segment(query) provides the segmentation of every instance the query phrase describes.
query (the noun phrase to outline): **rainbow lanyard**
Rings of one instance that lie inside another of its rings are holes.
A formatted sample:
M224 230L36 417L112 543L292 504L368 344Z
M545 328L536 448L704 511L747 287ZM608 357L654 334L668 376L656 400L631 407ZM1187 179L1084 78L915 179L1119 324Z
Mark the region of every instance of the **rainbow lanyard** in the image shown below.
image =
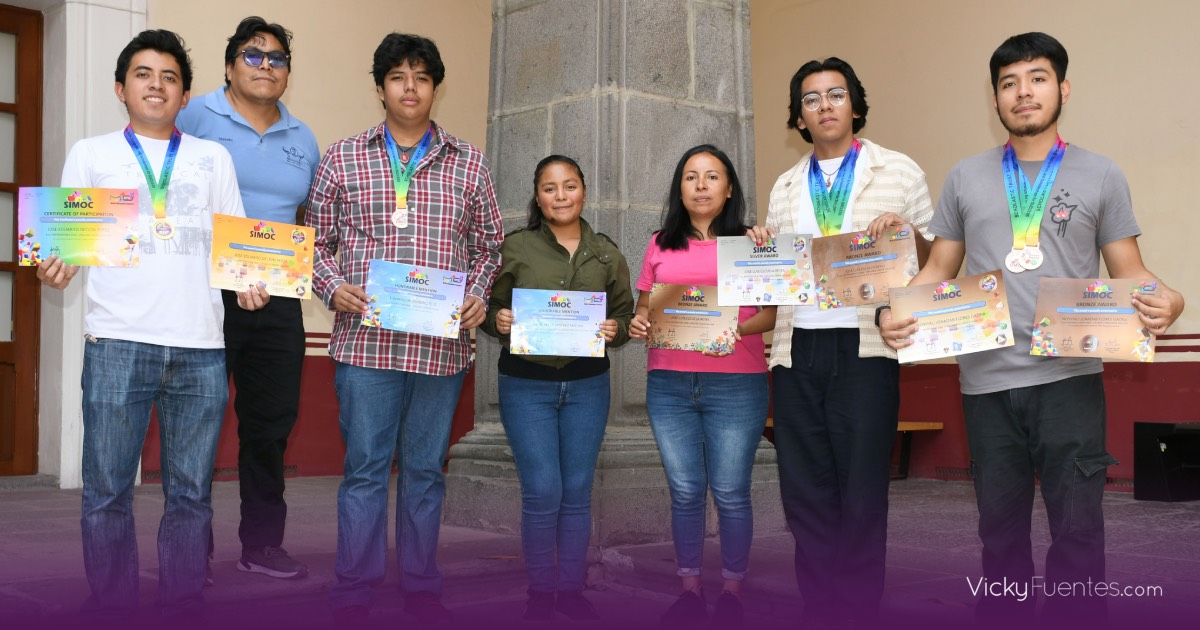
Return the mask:
M125 138L132 149L144 174L151 197L152 205L156 220L166 219L166 205L167 191L172 175L175 160L181 141L182 135L177 128L173 128L163 165L160 178L156 178L145 152L130 125L124 131Z
M840 234L854 179L855 166L863 144L855 138L851 147L845 155L832 186L827 191L815 153L810 159L809 190L817 221L823 237Z
M1006 195L1010 213L1013 231L1013 250L1022 250L1027 246L1036 248L1039 242L1041 222L1048 199L1067 146L1058 136L1055 145L1046 158L1032 187L1021 168L1010 142L1006 143L1002 159Z
M415 172L417 165L428 149L433 137L432 126L423 136L407 163L401 161L398 147L386 125L384 127L387 150L396 197L396 209L407 209L407 196L411 180Z

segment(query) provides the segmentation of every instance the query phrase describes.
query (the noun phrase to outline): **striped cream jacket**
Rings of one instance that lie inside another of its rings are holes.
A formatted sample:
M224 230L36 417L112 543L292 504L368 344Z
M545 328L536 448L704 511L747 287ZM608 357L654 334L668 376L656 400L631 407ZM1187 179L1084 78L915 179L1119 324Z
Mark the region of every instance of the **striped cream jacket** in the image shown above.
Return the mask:
M853 230L865 230L873 219L886 212L893 212L903 217L928 240L928 225L932 218L933 210L924 173L913 160L903 154L889 150L867 140L860 139L865 152L859 158L867 160L861 178L854 182L853 193L855 199L851 218ZM766 225L777 233L795 233L794 214L803 201L800 197L804 189L801 183L807 176L813 154L809 152L793 167L779 177L771 190ZM883 343L874 324L875 306L865 306L857 308L860 334L859 357L881 357L896 358L895 353ZM790 368L793 306L779 306L773 335L769 368L779 365Z

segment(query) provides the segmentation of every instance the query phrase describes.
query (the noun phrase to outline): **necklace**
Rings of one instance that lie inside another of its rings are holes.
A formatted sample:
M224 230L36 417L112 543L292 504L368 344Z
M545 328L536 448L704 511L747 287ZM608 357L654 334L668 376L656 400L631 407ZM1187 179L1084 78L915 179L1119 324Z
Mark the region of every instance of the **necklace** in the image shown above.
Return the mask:
M832 172L826 172L818 163L818 167L824 176L825 180L826 187L828 188L832 186L832 181L834 176L838 171L838 167L835 167Z
M409 160L409 154L413 149L415 145L406 147L397 145L397 148L400 153L400 159L402 163L406 164Z

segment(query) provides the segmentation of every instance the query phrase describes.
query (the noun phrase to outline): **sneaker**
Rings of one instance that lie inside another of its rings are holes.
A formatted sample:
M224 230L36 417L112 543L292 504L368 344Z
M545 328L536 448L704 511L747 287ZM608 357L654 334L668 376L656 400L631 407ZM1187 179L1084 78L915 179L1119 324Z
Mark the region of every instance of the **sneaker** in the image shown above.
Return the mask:
M555 616L555 593L551 592L541 592L529 590L527 603L523 614L522 619L526 621L552 621Z
M664 627L675 628L698 623L703 623L708 620L706 604L702 591L698 593L688 590L683 592L672 606L661 616L661 622Z
M740 597L728 591L723 591L716 602L712 619L713 627L730 628L737 628L742 626L744 613L744 608Z
M236 567L241 571L264 574L268 576L280 579L296 579L308 576L308 570L306 566L290 557L284 549L276 547L265 547L259 550L244 552Z
M587 621L599 621L600 618L591 602L584 597L581 591L574 590L558 591L554 609L575 622Z
M444 607L439 596L431 592L425 591L419 591L407 595L404 604L404 610L425 625L439 625L448 624L454 620L453 613Z

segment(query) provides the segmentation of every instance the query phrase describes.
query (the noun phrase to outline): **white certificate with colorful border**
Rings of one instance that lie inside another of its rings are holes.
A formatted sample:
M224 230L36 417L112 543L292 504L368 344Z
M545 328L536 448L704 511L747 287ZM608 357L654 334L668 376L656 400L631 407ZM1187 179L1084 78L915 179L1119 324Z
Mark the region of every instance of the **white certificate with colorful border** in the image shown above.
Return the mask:
M607 305L606 294L602 292L562 291L514 288L512 294L512 309L514 316L510 337L510 354L591 357L603 357L605 352L605 339L599 325L606 319Z
M1010 310L1007 301L1001 271L996 271L958 278L947 282L890 288L892 316L898 320L914 316L918 318L918 331L911 337L914 343L898 351L898 360L903 363L931 360L1013 346L1014 342Z
M1041 278L1040 282L1032 336L1030 354L1035 356L1099 358L1109 360L1154 362L1154 336L1145 327L1132 303L1131 296L1137 294L1158 297L1160 293L1159 282L1153 279L1069 279Z
M368 297L368 306L362 317L361 325L432 336L457 339L460 331L461 312L465 289L465 273L449 270L371 259L365 291Z
M723 354L734 353L736 341L735 334L738 324L739 306L718 306L716 298L716 287L710 286L666 284L656 283L651 289L649 315L650 329L647 341L647 348L669 349L702 352L707 351Z
M140 263L140 235L137 190L89 188L20 187L17 194L17 225L16 258L19 266L37 266L53 255L62 260L65 265L84 266L135 267Z
M782 305L809 306L815 304L811 252L811 234L779 234L773 239L767 240L761 246L746 236L718 238L718 304L722 306L746 305L751 306L767 306Z

